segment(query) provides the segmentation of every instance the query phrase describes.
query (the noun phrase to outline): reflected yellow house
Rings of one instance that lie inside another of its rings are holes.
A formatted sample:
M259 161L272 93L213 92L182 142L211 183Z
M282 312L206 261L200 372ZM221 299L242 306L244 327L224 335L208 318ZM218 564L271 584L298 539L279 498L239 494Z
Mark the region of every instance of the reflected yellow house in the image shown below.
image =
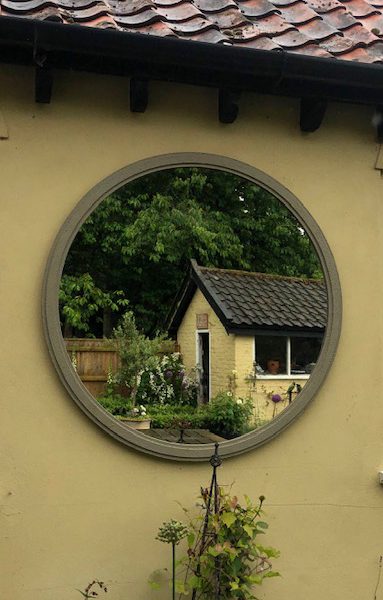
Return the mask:
M196 370L199 386L200 401L207 402L220 391L227 390L239 397L252 397L256 416L261 421L272 418L292 401L308 379L318 359L326 324L327 310L327 293L323 280L296 278L243 271L201 267L192 260L189 275L178 295L171 315L169 332L177 339L184 363L188 371Z

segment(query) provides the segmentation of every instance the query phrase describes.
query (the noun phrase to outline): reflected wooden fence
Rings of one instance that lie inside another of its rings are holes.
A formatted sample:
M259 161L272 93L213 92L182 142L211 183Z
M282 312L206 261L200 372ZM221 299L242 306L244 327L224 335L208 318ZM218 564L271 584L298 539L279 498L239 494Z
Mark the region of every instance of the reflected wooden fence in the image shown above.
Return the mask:
M119 357L112 340L105 339L77 338L68 338L64 340L68 354L81 380L90 393L96 397L100 396L105 390L109 373L115 373L119 366ZM179 351L179 347L175 342L173 351Z
M118 354L113 344L113 342L107 339L94 339L80 338L78 339L65 339L65 344L72 363L75 367L80 379L91 394L96 397L102 394L105 389L109 373L114 373L118 369L119 363Z

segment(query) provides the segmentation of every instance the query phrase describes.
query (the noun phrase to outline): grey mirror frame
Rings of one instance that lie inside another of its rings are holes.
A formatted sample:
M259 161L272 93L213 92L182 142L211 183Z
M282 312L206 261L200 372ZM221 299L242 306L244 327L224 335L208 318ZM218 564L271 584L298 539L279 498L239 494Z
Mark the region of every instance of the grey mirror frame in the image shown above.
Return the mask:
M224 458L235 456L254 449L271 440L294 421L308 405L320 388L333 362L341 330L342 299L339 279L334 259L324 236L319 227L301 202L290 192L274 179L252 166L227 157L201 153L177 153L153 157L139 161L117 171L96 185L83 197L68 217L58 233L50 253L44 277L43 298L43 322L45 335L50 355L62 382L71 397L89 418L111 436L129 447L156 457L181 461L204 461L212 455L214 444L198 445L185 445L157 440L125 427L104 410L82 384L73 368L65 346L60 327L58 304L59 285L67 253L80 227L102 200L124 184L159 170L194 166L226 171L250 180L274 194L302 224L309 235L318 254L323 270L328 293L328 322L319 360L314 372L295 401L268 424L236 439L220 443L220 455Z

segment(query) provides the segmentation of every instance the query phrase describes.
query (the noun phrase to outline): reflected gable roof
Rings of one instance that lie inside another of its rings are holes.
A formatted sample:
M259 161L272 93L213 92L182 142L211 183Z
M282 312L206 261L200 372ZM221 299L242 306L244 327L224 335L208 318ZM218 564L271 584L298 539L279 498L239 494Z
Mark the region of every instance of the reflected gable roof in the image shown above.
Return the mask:
M177 298L170 321L169 331L174 334L181 323L197 288L201 291L216 313L228 333L283 332L319 333L324 331L327 320L327 294L325 285L323 280L288 277L252 272L202 267L191 261L190 275Z

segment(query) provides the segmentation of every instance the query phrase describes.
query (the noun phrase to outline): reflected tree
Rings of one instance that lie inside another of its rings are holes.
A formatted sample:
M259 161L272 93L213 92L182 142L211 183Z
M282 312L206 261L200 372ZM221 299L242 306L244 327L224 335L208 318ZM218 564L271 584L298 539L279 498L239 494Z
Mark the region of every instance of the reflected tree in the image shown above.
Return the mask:
M200 265L248 270L292 276L321 277L321 268L315 251L305 231L279 200L253 183L229 173L202 168L180 168L153 173L126 185L103 201L82 226L71 247L65 264L60 306L62 322L79 334L109 336L122 308L127 302L135 315L138 327L149 336L163 329L167 312L187 272L190 258L195 258ZM75 286L85 278L101 293L99 306L90 300L95 310L91 312L87 303L79 301L80 292ZM72 291L65 287L70 280ZM78 313L70 312L74 304Z

